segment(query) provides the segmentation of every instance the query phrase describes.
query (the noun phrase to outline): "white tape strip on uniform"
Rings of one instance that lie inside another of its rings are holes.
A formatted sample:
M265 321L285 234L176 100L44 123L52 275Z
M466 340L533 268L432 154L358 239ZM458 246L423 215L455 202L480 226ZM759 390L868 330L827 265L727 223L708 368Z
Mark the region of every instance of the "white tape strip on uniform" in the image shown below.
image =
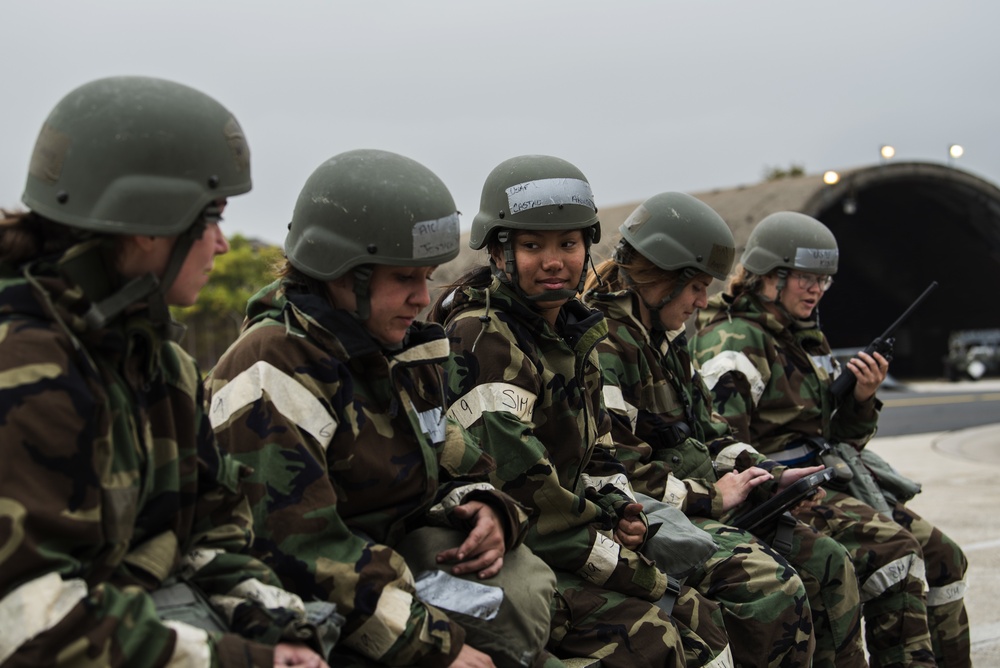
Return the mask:
M718 470L723 471L729 471L735 468L736 460L741 453L746 452L753 454L758 454L758 451L750 445L745 443L739 442L727 446L720 451L715 460Z
M443 442L445 438L446 426L446 422L444 418L442 409L439 406L426 411L418 412L418 419L422 430L429 439L431 443L438 444Z
M667 504L677 508L682 508L688 494L688 489L684 482L679 479L672 474L669 474L666 482L664 494L662 501Z
M701 365L701 375L708 388L712 390L724 374L731 372L737 372L745 376L750 385L753 403L756 405L764 391L766 386L760 373L748 357L742 352L726 350L718 354Z
M51 629L61 622L79 602L87 596L87 584L81 579L63 580L56 572L47 574L23 584L8 593L0 602L0 664L4 663L24 644L42 633Z
M537 396L523 388L507 383L497 382L478 385L451 405L448 412L466 429L486 412L508 412L527 422L533 412Z
M832 380L838 374L836 372L837 366L834 357L830 354L825 354L823 355L810 355L811 361L815 367L825 370Z
M584 566L577 572L581 577L597 585L602 586L606 583L617 567L619 560L621 546L610 537L598 532L590 553Z
M370 617L353 633L342 641L345 646L360 651L363 655L379 660L398 640L403 634L411 614L412 594L390 585L383 588L374 614Z
M407 348L392 355L392 363L413 364L417 364L447 359L450 352L450 343L447 338L442 336L442 338L430 340Z
M604 476L593 476L585 473L580 475L580 481L584 488L591 488L599 491L607 485L610 485L631 499L635 500L635 493L626 474L620 473Z
M879 596L891 587L903 581L909 576L919 579L926 583L924 561L914 553L895 560L878 569L867 579L861 588L861 603L867 602Z
M190 575L196 573L211 562L224 551L218 549L194 548L182 557L181 562L185 575Z
M305 607L303 600L296 594L275 586L266 584L255 578L251 578L241 582L228 592L228 595L253 601L269 609L284 609L293 610L304 613Z
M175 631L177 636L172 655L170 656L167 666L171 668L201 668L211 666L211 650L208 633L204 630L179 621L164 621L164 625Z
M964 599L967 587L967 582L963 579L946 585L941 587L929 587L927 597L927 606L930 607L938 606Z
M265 361L259 361L235 377L213 396L209 418L214 429L225 424L236 412L260 399L266 392L271 402L280 413L314 438L325 451L338 426L337 421L314 395L294 378Z
M631 429L634 434L637 421L638 408L625 401L621 388L617 386L609 385L604 385L602 392L605 406L608 410L612 410L627 415L631 425Z
M432 506L428 511L428 516L433 519L441 523L442 526L447 526L449 523L447 519L448 515L448 511L464 503L465 497L473 491L495 491L495 487L491 484L486 482L478 482L462 485L453 489L437 503Z
M730 645L727 644L720 654L709 662L704 664L705 668L735 668L736 665L732 656Z

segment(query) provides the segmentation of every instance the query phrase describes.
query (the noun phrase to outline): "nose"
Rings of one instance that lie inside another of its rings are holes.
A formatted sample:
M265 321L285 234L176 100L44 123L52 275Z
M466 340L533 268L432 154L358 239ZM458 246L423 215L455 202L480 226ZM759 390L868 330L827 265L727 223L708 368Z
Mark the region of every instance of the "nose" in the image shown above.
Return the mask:
M695 301L695 306L699 309L703 309L707 307L708 297L706 293L699 293Z
M557 250L548 250L543 256L541 265L543 270L550 271L555 271L559 269L563 266L563 259Z
M426 279L419 279L409 301L414 305L422 309L426 307L430 304L430 300L428 282Z
M216 255L226 254L230 249L230 245L218 223L210 223L210 230L215 236L215 243L214 250Z

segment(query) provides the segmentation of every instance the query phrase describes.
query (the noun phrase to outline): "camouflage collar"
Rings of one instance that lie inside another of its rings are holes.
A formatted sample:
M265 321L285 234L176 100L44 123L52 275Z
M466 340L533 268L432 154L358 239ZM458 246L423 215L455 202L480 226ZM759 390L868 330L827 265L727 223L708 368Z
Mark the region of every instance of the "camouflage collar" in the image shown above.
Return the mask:
M487 288L468 287L455 296L452 308L452 315L465 309L485 307L508 314L525 324L538 339L567 344L578 351L590 349L607 336L607 324L603 314L586 306L576 298L569 300L561 309L554 328L534 309L494 276ZM483 317L490 317L488 312Z
M108 323L95 327L85 318L92 304L83 287L64 277L59 268L60 256L27 264L22 269L22 278L9 280L0 283L3 294L4 311L55 322L64 330L81 352L108 360L137 387L158 376L160 367L160 349L165 340L162 330L153 324L143 306L134 306ZM110 277L106 279L109 284L115 279Z
M631 289L625 289L609 292L603 292L595 289L587 293L584 297L586 305L601 311L608 319L623 323L640 334L646 342L650 342L650 333L642 323L638 303L638 295Z
M416 322L412 324L400 348L387 349L374 339L360 321L347 311L335 308L323 297L298 288L297 284L286 281L276 281L255 295L248 308L248 318L255 322L264 318L281 321L286 314L301 330L316 338L327 350L342 350L346 359L353 359L375 354L389 358L405 366L442 362L448 357L449 347L443 328L439 325Z
M720 321L739 318L758 323L763 328L777 336L785 330L789 324L788 319L774 310L768 308L754 295L744 294L734 297L727 293L719 293L709 298L707 307L699 313L696 320L698 329Z

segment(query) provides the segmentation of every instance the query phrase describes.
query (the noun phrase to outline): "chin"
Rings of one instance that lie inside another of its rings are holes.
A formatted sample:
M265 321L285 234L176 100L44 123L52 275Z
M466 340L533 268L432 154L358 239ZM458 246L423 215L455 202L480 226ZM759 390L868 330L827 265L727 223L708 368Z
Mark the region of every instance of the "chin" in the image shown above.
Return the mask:
M191 297L171 298L168 296L166 300L168 305L178 307L184 308L193 306L197 300L197 294Z

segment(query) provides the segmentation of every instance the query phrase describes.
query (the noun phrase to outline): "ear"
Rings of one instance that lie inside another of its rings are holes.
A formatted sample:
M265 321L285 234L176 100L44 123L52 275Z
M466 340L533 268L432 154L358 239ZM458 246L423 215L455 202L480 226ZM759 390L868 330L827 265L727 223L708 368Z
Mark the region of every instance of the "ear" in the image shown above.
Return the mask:
M349 270L337 278L327 281L326 285L328 296L334 307L352 311L355 309L356 299L353 290L354 278L352 270Z
M354 278L353 270L349 270L337 278L328 281L331 287L335 287L339 289L353 290Z
M145 235L127 235L124 239L125 244L134 245L138 251L147 252L153 249L156 243L156 237Z

